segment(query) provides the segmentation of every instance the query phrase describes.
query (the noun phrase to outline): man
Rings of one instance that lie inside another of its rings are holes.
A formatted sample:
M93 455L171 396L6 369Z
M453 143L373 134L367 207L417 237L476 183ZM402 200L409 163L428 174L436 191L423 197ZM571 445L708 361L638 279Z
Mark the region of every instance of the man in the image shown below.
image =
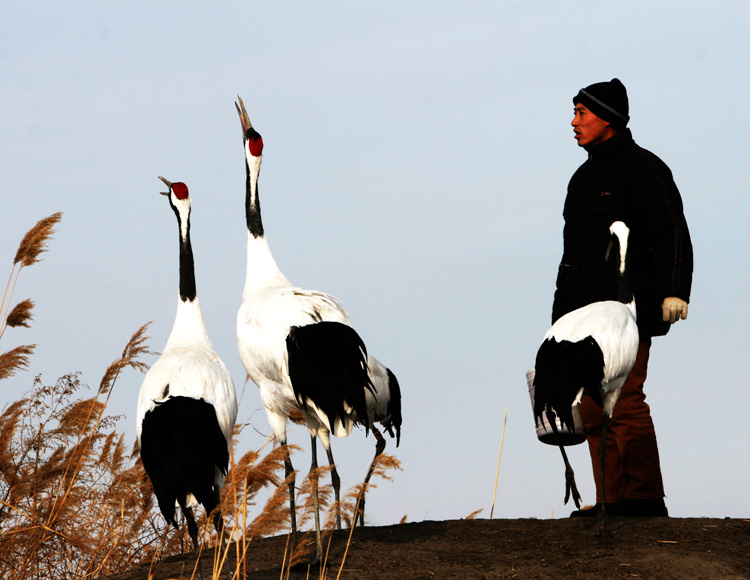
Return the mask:
M574 98L574 117L572 123L576 142L588 152L588 158L571 178L564 207L564 249L557 279L552 318L553 322L568 312L592 302L617 299L616 270L604 259L610 239L609 226L616 220L623 220L630 229L628 265L635 296L640 342L637 360L622 389L609 426L605 470L606 490L601 489L598 449L601 438L602 411L587 395L581 400L580 409L585 426L597 489L597 504L592 508L572 512L571 517L596 516L606 501L608 514L623 516L667 516L655 431L643 390L652 336L666 335L671 324L687 317L693 269L692 247L680 195L668 167L652 153L636 145L627 124L630 118L626 87L616 78L608 82L597 83L582 89Z

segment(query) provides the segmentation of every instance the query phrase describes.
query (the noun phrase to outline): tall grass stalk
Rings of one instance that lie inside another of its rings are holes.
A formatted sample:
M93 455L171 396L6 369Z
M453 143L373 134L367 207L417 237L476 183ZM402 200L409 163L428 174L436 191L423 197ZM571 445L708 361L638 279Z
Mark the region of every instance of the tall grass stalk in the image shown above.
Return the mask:
M494 488L490 516L489 520L493 519L493 516L499 479L500 467L506 429L507 423L508 411L506 408L502 432L500 448L497 466L495 483Z
M0 339L3 335L8 326L23 326L28 327L32 316L33 302L27 299L18 304L10 311L10 307L20 273L23 268L32 265L40 260L39 255L46 251L46 244L54 232L54 227L61 219L63 213L59 212L41 220L25 234L17 250L0 304ZM27 369L29 362L29 358L35 349L36 345L22 345L0 355L0 380L6 379L14 375L17 371Z
M26 233L18 247L0 305L0 338L2 337L7 326L8 314L15 288L22 269L40 261L39 256L46 251L46 244L54 232L54 226L62 219L62 212L58 212L41 220Z

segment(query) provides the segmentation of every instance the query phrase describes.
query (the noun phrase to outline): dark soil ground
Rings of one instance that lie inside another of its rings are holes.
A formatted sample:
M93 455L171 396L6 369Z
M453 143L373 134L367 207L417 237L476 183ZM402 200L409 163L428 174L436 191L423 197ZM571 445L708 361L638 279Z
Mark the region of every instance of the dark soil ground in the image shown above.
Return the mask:
M249 546L246 578L258 580L338 578L378 580L459 579L601 579L640 578L673 580L690 579L750 579L750 520L687 518L611 518L608 527L611 535L599 535L600 520L579 519L539 520L533 519L432 521L355 529L341 573L338 577L349 534L348 530L333 533L325 572L321 574L320 565L309 570L304 566L282 571L287 536L255 540ZM196 557L188 555L168 558L156 564L152 570L154 580L191 577ZM150 568L146 566L111 576L107 580L147 580ZM210 579L212 554L207 552L202 558L205 580ZM218 578L231 578L235 568L233 557Z

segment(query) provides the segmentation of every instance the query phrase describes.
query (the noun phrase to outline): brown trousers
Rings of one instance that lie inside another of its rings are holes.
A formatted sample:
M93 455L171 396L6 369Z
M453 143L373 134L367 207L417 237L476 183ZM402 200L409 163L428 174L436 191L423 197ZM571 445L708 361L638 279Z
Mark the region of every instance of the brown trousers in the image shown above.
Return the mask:
M606 496L605 503L618 502L624 499L659 499L665 497L655 431L643 388L647 373L650 342L640 342L635 364L624 384L610 420L607 434L605 468ZM583 422L587 429L587 437L597 492L597 502L602 502L601 477L601 465L599 457L599 448L602 430L603 412L589 396L583 396L579 407Z

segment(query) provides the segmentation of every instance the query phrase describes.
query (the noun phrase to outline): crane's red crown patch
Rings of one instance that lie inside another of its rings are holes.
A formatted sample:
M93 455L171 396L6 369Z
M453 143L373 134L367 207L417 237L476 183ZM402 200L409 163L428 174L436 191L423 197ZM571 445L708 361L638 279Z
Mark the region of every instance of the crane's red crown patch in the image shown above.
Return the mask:
M252 137L248 139L248 147L250 152L253 156L257 157L261 156L263 149L263 141L261 136L257 135L256 137Z
M183 200L187 198L189 194L188 192L188 188L185 183L181 182L176 182L172 184L172 190L177 199Z

